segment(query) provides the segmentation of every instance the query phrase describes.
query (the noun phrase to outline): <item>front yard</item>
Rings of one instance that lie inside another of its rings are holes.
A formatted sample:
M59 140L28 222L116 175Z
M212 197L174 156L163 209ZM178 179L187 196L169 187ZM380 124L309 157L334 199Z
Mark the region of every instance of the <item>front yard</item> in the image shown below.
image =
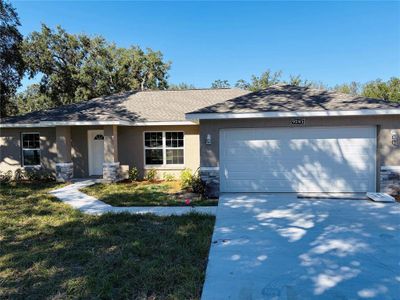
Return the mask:
M187 200L188 198L190 202L189 205L200 206L212 206L217 205L218 201L217 199L204 199L197 194L181 192L180 181L174 181L152 182L144 181L140 181L138 182L125 182L110 184L98 184L81 189L82 192L97 198L102 201L113 206L127 207L130 206L183 206L188 205Z
M20 184L13 186L3 184L0 188L0 298L43 299L87 298L140 299L199 299L202 288L204 275L214 222L214 217L194 214L178 217L158 217L147 215L130 215L126 214L95 216L85 215L58 201L46 192L55 188L56 184Z

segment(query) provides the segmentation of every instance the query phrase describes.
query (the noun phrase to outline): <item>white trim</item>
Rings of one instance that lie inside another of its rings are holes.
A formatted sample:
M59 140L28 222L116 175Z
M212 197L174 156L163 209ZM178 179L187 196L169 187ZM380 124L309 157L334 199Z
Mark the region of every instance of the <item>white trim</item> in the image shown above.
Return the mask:
M192 113L186 114L186 119L189 120L212 119L232 119L255 118L273 118L296 117L310 117L333 116L360 116L383 115L400 115L400 109L377 109L373 110L367 109L361 110L355 110L337 111L333 110L323 111L305 111L283 112L277 112L273 111L269 112L239 113Z
M381 166L381 171L389 171L400 172L400 166Z
M152 121L148 122L135 122L128 125L131 126L165 126L184 125L198 125L198 123L193 121L161 121L159 122L155 121Z
M185 137L186 135L184 131L180 130L158 130L154 130L152 131L143 131L142 138L143 136L143 155L144 169L180 169L185 166L185 152L186 142ZM163 153L163 164L154 165L150 165L146 164L146 149L161 149ZM183 143L184 143L183 147L175 147L177 148L170 147L166 148L166 132L179 132L183 133ZM167 164L166 161L166 150L168 149L179 150L179 149L183 150L183 163L181 164ZM150 133L152 132L161 132L162 134L162 146L160 147L146 147L145 142L145 135L146 133Z
M108 125L131 126L160 126L193 125L197 125L197 123L193 121L164 121L156 122L158 121L140 122L118 121L42 121L44 122L32 123L6 123L0 124L0 128L19 128L42 127L69 126L85 126Z
M62 166L60 167L65 166L71 166L74 164L71 162L69 163L56 163L56 166Z
M203 171L219 171L219 167L200 167L200 170Z
M100 134L104 135L104 130L98 129L94 130L87 130L88 151L88 168L89 176L94 175L99 175L97 174L93 174L93 170L92 153L92 137L93 137L98 134ZM103 155L104 157L104 152Z

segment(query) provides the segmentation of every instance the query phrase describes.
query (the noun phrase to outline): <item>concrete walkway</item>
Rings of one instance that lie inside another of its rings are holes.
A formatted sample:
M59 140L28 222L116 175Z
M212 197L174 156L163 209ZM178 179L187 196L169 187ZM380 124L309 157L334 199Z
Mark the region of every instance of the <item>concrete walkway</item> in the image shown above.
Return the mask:
M160 216L183 215L191 212L215 215L217 207L216 206L198 207L160 207L162 206L154 207L115 207L105 203L93 197L79 191L82 188L93 185L96 183L101 182L101 179L90 179L86 180L79 180L72 184L62 188L49 192L63 202L72 206L73 208L78 209L84 213L88 214L99 215L106 213L120 213L143 214L151 213Z
M359 300L363 299L400 300L400 203L376 203L365 200L307 200L289 196L257 194L223 194L220 198L202 297L203 300L247 299L302 300L322 299L327 300Z

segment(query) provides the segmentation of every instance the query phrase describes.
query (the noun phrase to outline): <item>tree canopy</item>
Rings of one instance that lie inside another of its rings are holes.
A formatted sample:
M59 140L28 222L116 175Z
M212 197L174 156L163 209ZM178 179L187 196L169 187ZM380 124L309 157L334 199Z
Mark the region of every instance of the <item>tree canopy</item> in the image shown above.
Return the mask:
M354 96L362 96L372 98L383 99L389 101L396 101L400 102L400 77L392 77L386 82L380 79L374 80L363 84L356 82L346 83L330 87L320 82L311 81L304 79L299 75L290 75L288 80L284 80L282 77L282 72L278 71L274 72L268 69L260 75L252 75L250 81L239 79L234 85L235 87L252 91L258 91L277 84L286 84L298 86L313 87L313 88L330 90L347 94ZM228 80L216 80L212 83L211 88L225 88L231 86Z
M24 74L24 62L21 55L20 48L23 38L18 29L20 22L17 13L10 3L0 0L0 80L0 118L14 112L12 111L16 109L12 106L11 99L17 89L21 85L21 80Z
M77 35L68 33L59 26L54 30L42 24L41 32L32 32L24 41L22 48L23 56L26 63L29 76L33 77L39 74L42 76L38 87L28 92L38 92L41 98L51 102L53 106L72 103L92 98L130 90L161 89L167 88L167 75L171 63L163 62L163 56L160 52L149 49L143 50L137 46L132 46L128 48L120 48L113 44L108 43L104 38L98 36L92 37L82 34Z
M229 84L228 80L222 80L218 79L213 82L212 81L211 88L215 89L219 89L230 88L230 82Z

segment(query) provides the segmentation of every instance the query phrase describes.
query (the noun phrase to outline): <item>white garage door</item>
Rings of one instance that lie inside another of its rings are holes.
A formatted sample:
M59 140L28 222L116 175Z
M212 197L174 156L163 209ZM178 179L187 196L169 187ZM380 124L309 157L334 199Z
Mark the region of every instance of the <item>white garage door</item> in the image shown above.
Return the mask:
M374 127L319 127L317 128L271 128L249 129L225 129L220 131L220 160L221 192L358 192L375 191L376 131Z

